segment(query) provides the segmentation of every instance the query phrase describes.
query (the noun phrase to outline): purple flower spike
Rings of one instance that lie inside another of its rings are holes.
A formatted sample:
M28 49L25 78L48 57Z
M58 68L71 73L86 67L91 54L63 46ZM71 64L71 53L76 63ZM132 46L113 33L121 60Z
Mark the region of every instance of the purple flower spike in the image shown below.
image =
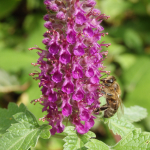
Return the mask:
M30 74L30 75L34 76L34 80L39 80L39 86L41 89L42 94L41 98L34 101L39 102L43 107L42 111L46 112L48 114L41 120L47 120L52 127L50 131L52 135L63 132L65 127L62 122L67 119L75 126L75 130L80 134L87 133L94 124L95 117L92 115L98 115L93 113L93 109L100 107L99 99L102 95L103 87L99 81L102 74L109 74L109 71L104 71L103 60L105 59L108 52L106 52L101 48L104 46L108 47L111 44L99 43L99 42L104 34L102 31L105 29L100 25L103 20L109 18L103 14L97 9L94 8L95 4L96 4L95 0L44 0L44 4L46 7L47 12L43 19L45 20L44 27L46 28L46 32L43 34L44 38L41 42L45 45L45 49L42 49L36 46L29 49L30 50L38 50L37 54L40 55L36 63L33 63L34 66L38 66L40 70Z

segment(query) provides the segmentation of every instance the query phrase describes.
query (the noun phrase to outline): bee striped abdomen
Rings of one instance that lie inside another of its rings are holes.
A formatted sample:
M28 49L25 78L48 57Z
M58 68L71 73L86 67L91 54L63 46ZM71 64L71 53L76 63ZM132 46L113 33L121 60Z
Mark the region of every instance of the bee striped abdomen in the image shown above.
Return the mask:
M117 111L117 109L111 108L112 107L108 108L108 109L104 111L104 116L105 118L109 118L113 116Z

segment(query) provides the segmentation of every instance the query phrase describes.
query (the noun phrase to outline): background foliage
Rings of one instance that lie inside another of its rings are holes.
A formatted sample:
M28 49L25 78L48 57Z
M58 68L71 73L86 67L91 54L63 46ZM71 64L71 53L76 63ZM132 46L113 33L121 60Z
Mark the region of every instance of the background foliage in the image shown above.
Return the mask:
M150 22L150 0L97 0L97 6L101 11L101 12L111 16L110 19L103 21L102 25L104 26L105 30L109 35L102 38L102 41L106 41L106 43L111 43L111 45L107 50L109 51L107 59L105 61L106 69L111 71L111 74L116 76L122 90L122 97L124 105L128 107L130 106L137 105L147 108L149 115L145 120L134 124L136 126L142 128L143 131L150 131L150 82L150 68L149 70L150 62L150 30L149 26ZM39 98L41 93L38 87L38 82L34 81L28 74L38 69L33 67L31 63L36 61L38 57L35 51L28 51L28 48L37 45L42 48L45 46L42 44L43 34L46 30L43 26L44 23L43 16L46 12L45 8L43 4L43 0L6 0L4 1L0 1L0 71L0 107L7 108L9 102L14 102L18 104L23 103L27 106L28 110L32 112L37 118L41 118L44 115L41 111L42 107L38 104L34 105L30 103L31 100ZM115 136L108 128L108 126L98 121L92 130L96 133L96 137L109 145L113 145L120 140L120 136ZM40 139L34 150L61 150L64 143L62 140L56 140L54 137L49 140ZM44 123L38 120L39 124L43 124Z

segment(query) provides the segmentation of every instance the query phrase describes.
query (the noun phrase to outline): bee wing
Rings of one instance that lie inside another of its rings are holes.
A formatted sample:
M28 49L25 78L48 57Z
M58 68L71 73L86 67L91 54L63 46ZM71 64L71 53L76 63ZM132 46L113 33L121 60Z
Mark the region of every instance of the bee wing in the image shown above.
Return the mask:
M123 114L124 116L124 108L121 98L118 97L119 108L118 108L117 112L117 116L120 121L121 118Z

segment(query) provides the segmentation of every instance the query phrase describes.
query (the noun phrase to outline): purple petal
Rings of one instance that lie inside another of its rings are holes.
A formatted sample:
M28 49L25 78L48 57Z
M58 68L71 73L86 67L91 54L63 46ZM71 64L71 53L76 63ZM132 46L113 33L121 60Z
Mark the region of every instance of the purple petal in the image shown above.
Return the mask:
M93 31L92 28L88 27L87 28L83 28L85 29L83 30L84 34L89 36L90 37L94 36L93 35Z
M94 116L90 116L92 117L87 121L85 123L85 127L89 129L94 126L95 121L94 123L95 116L94 118Z
M45 14L47 15L44 15L43 19L46 21L49 21L49 14Z
M48 38L44 38L42 41L43 44L47 45L49 43L50 39Z
M77 100L78 101L83 99L84 97L84 93L82 89L80 87L80 89L76 91L73 95L72 99L75 100Z
M52 129L50 129L51 135L55 135L56 131L56 127L52 127Z
M94 76L90 79L91 83L96 84L97 83L98 85L99 81L99 79L96 75Z
M58 6L54 3L51 3L49 7L49 9L51 9L53 11L58 11L59 10Z
M71 59L71 54L70 56L69 52L66 51L61 54L59 59L61 63L65 64L69 63Z
M65 14L61 11L57 13L56 16L57 18L61 20L65 19Z
M83 72L80 68L76 66L73 72L72 71L73 78L78 79L78 78L82 78L83 76Z
M83 121L88 121L90 117L90 113L89 110L85 109L81 111L80 114L80 119Z
M85 51L84 53L84 49L80 44L79 46L74 48L74 54L78 56L80 56L84 55Z
M54 42L54 43L50 45L49 49L48 49L50 53L55 55L56 54L57 54L60 48L59 45L58 46L56 42Z
M46 29L51 29L52 25L52 22L48 21L47 21L44 23L44 27L48 28Z
M86 5L88 7L94 7L96 4L95 0L87 0Z
M57 125L57 133L62 133L63 132L65 127L62 123L61 121L59 125Z
M52 79L53 81L57 83L62 81L62 73L59 72L61 71L57 71L53 74Z
M86 71L85 75L88 77L92 77L94 75L94 71L90 66Z
M51 91L53 92L49 93L48 98L49 101L54 102L57 100L57 96L56 92Z
M86 18L82 12L81 14L80 10L76 15L75 21L76 23L81 25L86 22Z
M68 103L66 103L62 109L62 113L63 115L69 117L67 116L71 115L72 111L72 108L70 104Z
M67 41L72 44L76 42L76 33L72 30L71 29L69 33L67 33Z
M83 134L87 133L89 130L88 128L84 128L86 127L82 124L78 124L80 125L76 125L76 129L78 133Z
M86 98L88 105L91 105L94 101L95 100L94 95L93 93L90 93L86 95Z
M62 87L62 91L68 94L69 94L74 92L74 86L72 82L69 82Z

